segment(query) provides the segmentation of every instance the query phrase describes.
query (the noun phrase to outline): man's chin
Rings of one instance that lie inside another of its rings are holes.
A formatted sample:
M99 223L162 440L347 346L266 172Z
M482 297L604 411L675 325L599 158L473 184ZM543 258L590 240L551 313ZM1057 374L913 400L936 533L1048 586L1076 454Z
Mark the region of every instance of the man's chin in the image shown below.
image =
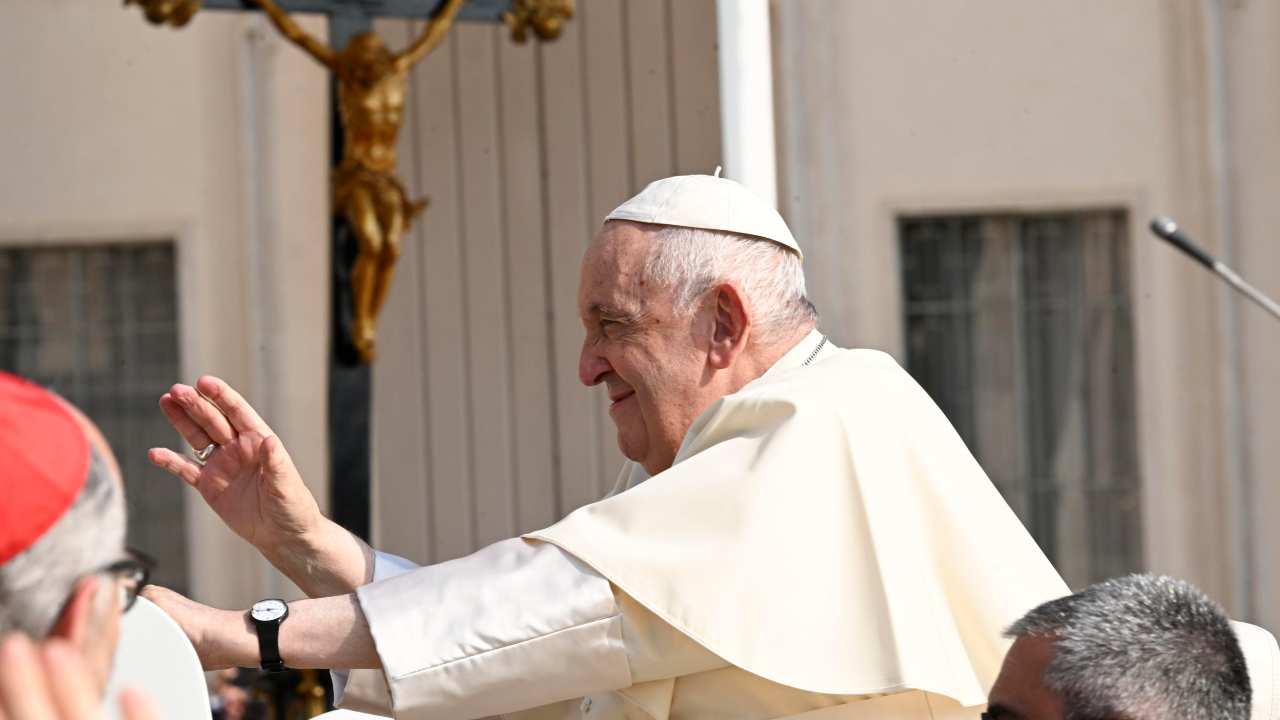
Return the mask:
M618 424L615 419L616 439L618 447L623 456L629 460L639 463L642 462L643 453L638 443L629 442L627 433Z
M637 451L626 443L621 433L619 433L618 446L623 456L641 466L652 477L670 468L672 464L671 459L661 460L654 458L648 451L648 446L646 445L644 451Z

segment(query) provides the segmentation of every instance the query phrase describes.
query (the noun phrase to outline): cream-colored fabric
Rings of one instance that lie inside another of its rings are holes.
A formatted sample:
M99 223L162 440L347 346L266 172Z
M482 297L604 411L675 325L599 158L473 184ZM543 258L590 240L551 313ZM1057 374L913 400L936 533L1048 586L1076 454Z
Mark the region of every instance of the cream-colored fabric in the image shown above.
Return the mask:
M1232 622L1249 670L1252 693L1251 720L1280 720L1280 649L1274 636L1264 628L1241 622Z
M330 673L333 686L335 706L368 713L389 715L392 704L388 688L382 672L374 670L360 670L354 671L334 670ZM419 567L416 563L396 555L375 551L374 570L371 580L374 583L396 577ZM348 699L345 694L349 685L352 689L352 696Z
M947 699L917 691L911 691L847 704L827 706L798 714L783 716L769 716L778 720L976 720L981 711L971 708L964 708ZM607 696L602 699L593 697L565 702L531 711L503 716L503 720L662 720L663 716L651 714L622 697ZM744 716L717 712L712 714L678 716L672 713L671 718L682 717L692 720L751 720L757 716Z
M537 706L598 691L628 687L632 682L622 638L622 619L608 582L562 551L542 543L511 538L464 558L423 568L357 589L357 594L375 642L397 718L475 718ZM357 689L354 672L343 699L345 708L377 712L380 698Z
M441 681L460 694L485 689L486 712L504 712L508 720L583 717L617 720L624 718L659 720L770 720L790 717L819 709L859 704L867 698L815 694L769 682L731 666L660 619L553 545L516 539L500 542L464 559L426 569L401 582L423 585L410 602L398 590L379 601L365 602L381 653L386 644L390 653L414 652L426 657L457 657L450 674L414 673L390 678L400 700L396 707L400 717L474 717L474 704L440 692ZM621 622L622 648L589 642L539 646L536 661L531 667L513 660L504 647L539 640L538 619L552 618L566 638L593 632L590 608L606 607L611 601ZM392 715L392 703L382 671L335 672L342 707L387 716ZM414 613L425 623L466 613L469 618L429 637L396 633L387 617ZM375 579L392 578L416 567L399 557L380 553L376 556ZM494 611L493 604L475 602L476 595L513 593L520 597L520 616ZM389 583L363 589L365 600L388 591ZM606 670L620 662L630 668L628 680ZM579 585L581 591L565 596L555 589ZM518 709L555 697L556 701L530 710ZM947 700L933 696L930 703L943 708ZM538 695L531 698L525 687L535 683ZM430 588L450 588L447 598ZM593 688L588 695L573 698L587 687Z
M389 712L386 690L395 698L396 717L465 719L501 712L509 720L584 718L660 720L828 720L836 718L976 718L1006 648L1000 631L1027 609L1067 591L934 406L890 358L879 353L837 350L815 332L795 347L761 379L717 405L695 423L672 469L652 478L632 463L623 468L614 495L525 540L508 540L460 560L414 571L358 591L387 674L353 673L344 703L357 710Z
M731 232L770 240L791 250L803 258L800 247L784 220L772 205L765 202L743 185L729 179L704 175L685 175L656 180L611 212L605 220L624 220L672 226Z
M950 697L965 707L982 705L1007 647L1001 630L1030 608L1069 591L932 401L890 357L877 351L831 349L803 367L812 336L761 378L715 404L693 424L671 468L619 494L576 511L559 524L528 536L554 543L590 565L642 605L732 665L783 686L836 695L870 695L915 689Z
M881 705L883 698L812 693L768 681L725 662L670 626L620 590L614 593L623 618L623 634L633 685L616 691L593 693L577 701L545 709L506 715L507 720L537 720L548 717L632 718L647 720L772 720L804 716L816 710L841 708L852 717L875 717L861 714L864 704ZM928 702L942 708L955 705L940 697L929 695ZM954 717L975 718L978 712L974 709ZM927 713L907 717L928 718Z

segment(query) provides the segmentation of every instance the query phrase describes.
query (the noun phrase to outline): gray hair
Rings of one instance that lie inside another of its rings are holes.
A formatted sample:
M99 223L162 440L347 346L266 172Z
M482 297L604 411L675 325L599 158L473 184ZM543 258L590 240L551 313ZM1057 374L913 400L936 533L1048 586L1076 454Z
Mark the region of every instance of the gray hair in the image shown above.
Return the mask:
M78 579L121 559L125 540L126 514L122 491L105 458L94 447L91 451L90 469L84 485L70 507L32 546L0 566L0 634L16 631L38 638L46 637L56 622Z
M1228 619L1220 607L1189 583L1163 576L1132 575L1095 584L1076 594L1041 604L1012 625L1005 633L1008 637L1039 636L1052 638L1055 653L1043 676L1044 685L1063 696L1067 720L1092 720L1122 716L1134 720L1172 720L1176 718L1198 718L1208 720L1249 720L1252 689L1243 653Z
M773 241L733 233L664 225L657 229L658 242L654 242L645 266L645 275L648 280L673 290L676 312L691 313L698 298L717 283L730 280L738 284L753 309L753 321L760 341L764 344L783 339L799 328L815 324L819 315L808 295L800 256Z

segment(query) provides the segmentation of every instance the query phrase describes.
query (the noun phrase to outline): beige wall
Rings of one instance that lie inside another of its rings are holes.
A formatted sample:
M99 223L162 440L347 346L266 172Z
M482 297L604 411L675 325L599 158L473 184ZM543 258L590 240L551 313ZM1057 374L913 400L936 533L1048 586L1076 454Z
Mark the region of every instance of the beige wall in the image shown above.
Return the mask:
M375 372L375 539L380 546L419 561L442 560L553 521L611 488L621 461L600 391L581 387L575 370L582 334L575 303L579 258L606 213L650 180L676 173L713 171L720 155L713 0L587 0L560 40L543 46L514 46L500 27L464 25L414 74L414 101L400 159L411 187L431 197L431 206L408 242L380 327L380 359ZM400 44L410 40L406 23L388 22L382 32Z
M1224 295L1207 274L1150 237L1144 226L1153 213L1172 213L1214 252L1222 248L1214 157L1214 84L1209 68L1207 3L1161 1L1073 4L1016 1L952 4L912 0L876 1L816 0L774 3L782 207L807 250L812 285L828 330L843 343L881 347L902 355L901 291L894 218L913 211L1045 209L1122 205L1130 212L1146 558L1150 568L1191 578L1240 614L1280 625L1276 611L1258 600L1275 595L1277 577L1267 566L1275 532L1259 521L1251 541L1258 567L1245 567L1233 539L1246 507L1232 498L1230 458L1239 435L1229 432L1230 394L1242 383L1253 493L1259 518L1280 501L1264 470L1278 458L1263 433L1276 408L1275 350L1280 329L1252 310L1242 323L1244 377L1226 367ZM1280 49L1272 35L1277 9L1269 3L1227 3L1232 202L1229 211L1238 255L1254 277L1280 291L1274 242L1266 234L1274 209L1277 95L1267 70Z
M307 478L322 490L325 476L323 421L325 351L327 132L323 81L294 51L282 49L252 20L205 12L183 33L152 27L117 3L88 0L6 3L0 28L0 156L0 243L57 243L172 238L176 243L183 378L188 382L204 371L221 374L253 397L291 447ZM280 581L219 523L192 492L188 506L192 580L196 597L215 604L242 605L281 587ZM128 492L147 492L144 482L133 482ZM119 453L143 453L147 448L116 448Z
M841 343L902 351L899 273L893 219L902 212L1124 206L1130 213L1147 564L1198 581L1237 614L1280 628L1280 572L1275 563L1280 485L1270 480L1280 452L1266 433L1280 421L1280 328L1144 232L1148 216L1167 211L1269 293L1280 294L1280 247L1272 237L1280 188L1280 100L1270 70L1280 62L1280 5L1252 0L1215 5L1186 0L1074 4L1004 0L962 5L909 0L775 2L776 83L782 208L807 250L810 281L829 332ZM496 27L464 26L417 71L401 166L410 186L433 201L408 243L384 317L375 383L375 540L420 562L456 556L484 543L551 521L608 488L619 459L599 394L579 387L574 370L580 333L572 308L579 256L605 212L651 178L713 169L720 153L712 0L584 0L564 39L552 45L515 47ZM327 333L327 112L324 74L256 19L206 12L183 32L150 27L134 12L96 0L50 0L6 5L0 31L0 151L0 244L172 237L177 241L184 379L215 371L245 389L288 443L309 482L325 498L324 398ZM285 588L192 497L190 532L197 597L236 606ZM410 40L407 22L379 25L393 43Z
M713 170L720 156L713 0L648 2L591 0L557 44L515 46L497 26L464 25L416 71L400 166L411 188L431 196L432 205L408 243L384 318L375 393L375 536L382 546L421 561L457 556L487 542L549 523L609 488L621 460L599 395L578 385L575 369L580 330L573 308L579 256L605 213L651 179L675 173ZM175 238L178 253L182 381L215 372L242 389L280 434L322 502L327 496L324 414L328 316L327 81L321 69L282 41L260 18L204 11L183 31L149 26L134 8L87 0L59 0L6 7L0 40L10 72L0 79L0 144L11 170L0 173L0 242L75 242L129 238ZM227 532L192 492L188 506L193 593L206 602L231 607L292 588ZM389 21L378 26L394 45L410 41L409 23ZM323 35L324 21L309 17L307 27Z
M1275 80L1275 69L1280 67L1280 47L1275 30L1280 24L1280 4L1258 1L1227 4L1223 19L1225 75L1227 213L1232 241L1228 262L1245 274L1251 282L1274 298L1280 297L1280 187L1280 96ZM1227 367L1228 382L1235 385L1240 404L1240 437L1226 448L1244 453L1245 500L1252 511L1247 520L1252 562L1248 588L1253 596L1249 612L1273 629L1280 628L1280 555L1280 525L1271 519L1280 509L1280 488L1276 468L1280 466L1280 444L1275 439L1280 420L1280 324L1247 302L1230 297L1238 312L1239 364Z

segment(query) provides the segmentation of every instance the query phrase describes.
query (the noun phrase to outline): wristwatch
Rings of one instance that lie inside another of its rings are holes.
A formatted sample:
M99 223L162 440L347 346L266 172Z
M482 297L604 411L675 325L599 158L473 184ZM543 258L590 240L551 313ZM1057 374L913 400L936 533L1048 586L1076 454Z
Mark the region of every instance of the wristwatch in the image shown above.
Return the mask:
M261 669L270 672L278 672L286 669L279 652L278 631L280 626L289 615L288 606L282 599L266 599L256 602L248 614L253 622L258 639Z

